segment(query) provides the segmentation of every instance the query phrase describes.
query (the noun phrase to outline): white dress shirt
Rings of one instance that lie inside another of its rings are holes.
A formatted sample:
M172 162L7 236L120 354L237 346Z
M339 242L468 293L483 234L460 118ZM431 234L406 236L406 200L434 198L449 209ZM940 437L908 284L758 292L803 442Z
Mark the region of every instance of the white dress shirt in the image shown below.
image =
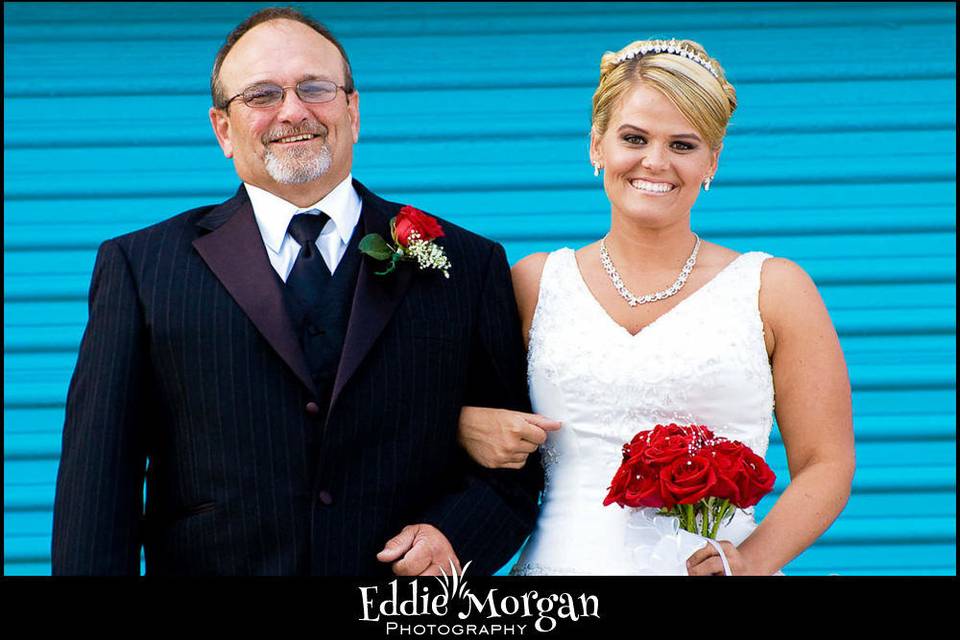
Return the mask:
M255 218L272 265L281 278L285 282L302 247L286 231L294 215L314 209L322 210L330 219L323 228L315 244L332 274L345 253L350 238L359 219L362 203L352 184L352 173L316 204L302 208L258 187L244 183L254 211Z

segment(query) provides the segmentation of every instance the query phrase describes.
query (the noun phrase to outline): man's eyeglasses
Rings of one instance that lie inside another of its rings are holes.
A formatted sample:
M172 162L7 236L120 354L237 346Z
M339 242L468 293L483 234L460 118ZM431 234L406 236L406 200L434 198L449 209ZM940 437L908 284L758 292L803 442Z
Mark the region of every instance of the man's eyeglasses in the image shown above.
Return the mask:
M297 96L304 102L313 104L330 102L335 99L338 89L342 89L348 94L353 91L331 81L312 79L303 81L292 87L282 87L273 83L263 83L253 85L226 101L221 108L226 110L231 103L239 97L248 107L257 108L268 108L281 104L288 89L295 89Z

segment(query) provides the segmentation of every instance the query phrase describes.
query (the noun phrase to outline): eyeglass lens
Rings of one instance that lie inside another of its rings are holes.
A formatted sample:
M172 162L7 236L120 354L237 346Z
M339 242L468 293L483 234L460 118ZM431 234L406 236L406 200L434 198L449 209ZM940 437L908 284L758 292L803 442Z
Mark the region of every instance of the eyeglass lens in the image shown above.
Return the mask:
M338 86L333 82L321 80L307 80L298 84L295 89L298 96L302 101L310 103L320 103L332 101L336 97ZM251 86L242 93L242 100L250 107L267 107L276 105L282 101L285 89L277 85L268 83Z

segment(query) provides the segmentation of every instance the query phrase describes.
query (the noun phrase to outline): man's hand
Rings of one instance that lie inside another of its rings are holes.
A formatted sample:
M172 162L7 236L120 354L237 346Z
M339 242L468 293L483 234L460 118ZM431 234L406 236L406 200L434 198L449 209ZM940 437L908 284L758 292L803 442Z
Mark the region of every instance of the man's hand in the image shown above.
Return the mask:
M444 534L431 525L425 524L408 525L396 536L389 540L382 551L377 554L377 559L382 562L391 562L394 574L400 576L441 576L440 568L449 575L451 561L459 575L461 567L452 547Z
M555 431L561 427L561 423L536 414L530 414L508 410L467 406L461 409L458 432L458 441L473 459L482 466L491 469L497 468L520 469L525 465L528 456L547 440L547 431Z

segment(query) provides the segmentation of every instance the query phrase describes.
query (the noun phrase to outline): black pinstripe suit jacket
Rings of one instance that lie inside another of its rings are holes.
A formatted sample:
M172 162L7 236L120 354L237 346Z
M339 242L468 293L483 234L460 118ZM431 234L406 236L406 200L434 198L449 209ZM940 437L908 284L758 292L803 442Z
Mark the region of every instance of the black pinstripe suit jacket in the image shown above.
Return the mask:
M448 537L462 563L472 560L471 573L493 572L509 559L533 527L543 477L539 459L532 456L523 471L487 471L470 462L455 440L460 407L471 404L528 410L523 344L503 247L445 221L442 243L453 265L450 279L407 262L387 278L372 275L381 266L364 257L353 299L349 325L329 412L309 413L314 392L305 359L295 336L243 186L224 204L192 210L148 228L106 242L100 247L91 284L89 318L69 390L55 503L52 557L54 574L138 574L142 544L148 574L389 575L391 570L374 556L406 524L432 523ZM389 237L389 220L402 206L382 200L355 181L362 200L361 230Z

